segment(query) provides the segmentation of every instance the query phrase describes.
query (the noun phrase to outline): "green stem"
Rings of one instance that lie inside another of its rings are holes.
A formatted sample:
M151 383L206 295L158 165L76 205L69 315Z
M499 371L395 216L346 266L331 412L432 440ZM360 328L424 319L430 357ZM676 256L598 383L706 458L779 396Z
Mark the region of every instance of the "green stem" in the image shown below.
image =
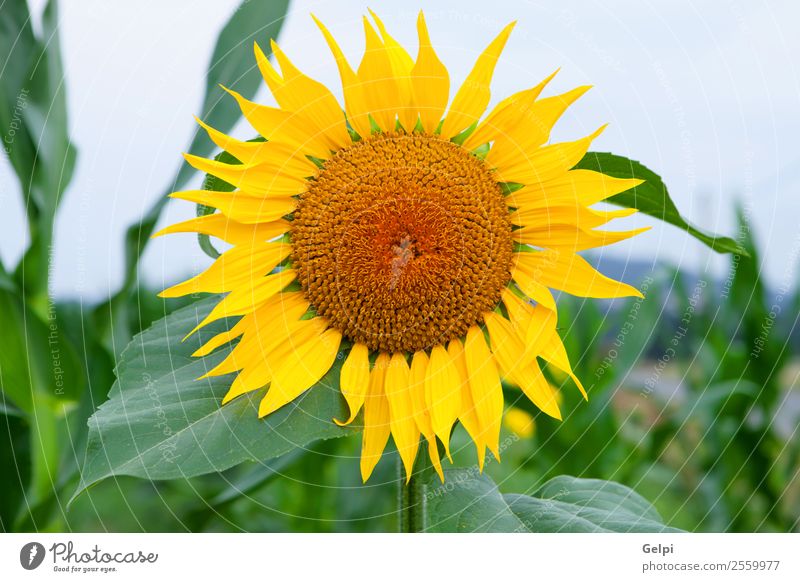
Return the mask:
M434 471L426 451L419 451L414 471L406 483L406 473L401 461L398 458L399 474L399 500L400 532L405 533L417 533L426 531L427 526L426 519L426 485Z

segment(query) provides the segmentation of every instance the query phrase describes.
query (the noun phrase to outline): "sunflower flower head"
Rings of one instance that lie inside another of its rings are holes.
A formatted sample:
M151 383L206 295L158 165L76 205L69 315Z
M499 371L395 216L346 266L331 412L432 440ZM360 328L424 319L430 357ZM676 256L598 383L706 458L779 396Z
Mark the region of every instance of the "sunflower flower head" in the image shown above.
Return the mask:
M349 425L363 409L362 477L366 482L392 436L409 477L423 436L434 467L442 477L440 446L448 457L451 430L460 421L475 444L481 469L488 448L497 459L504 404L502 382L518 388L545 414L560 420L559 396L540 369L539 358L570 376L585 396L556 329L557 314L552 289L584 297L607 298L640 295L636 289L599 273L576 253L629 238L641 231L614 232L597 229L632 210L600 211L591 206L639 184L639 180L617 179L594 171L573 169L602 129L573 142L549 144L550 129L587 86L545 99L539 96L554 75L503 100L487 114L493 71L514 25L508 26L485 48L452 99L449 73L435 53L422 13L417 20L419 43L415 59L393 38L375 14L363 20L367 46L359 66L354 70L325 26L317 21L341 75L344 109L327 87L301 73L274 41L271 48L277 68L256 45L255 61L279 107L259 105L230 90L246 119L264 140L243 142L200 123L217 146L239 160L232 164L186 155L188 163L235 186L234 192L194 191L174 193L174 197L213 207L218 212L168 227L160 233L197 232L217 237L232 245L206 271L161 293L173 297L202 292L224 295L199 327L224 317L240 317L234 326L210 340L194 354L200 357L237 338L233 351L208 375L237 374L222 404L250 391L265 390L258 412L263 417L295 400L329 372L337 358L344 358L338 381L350 414L336 422Z

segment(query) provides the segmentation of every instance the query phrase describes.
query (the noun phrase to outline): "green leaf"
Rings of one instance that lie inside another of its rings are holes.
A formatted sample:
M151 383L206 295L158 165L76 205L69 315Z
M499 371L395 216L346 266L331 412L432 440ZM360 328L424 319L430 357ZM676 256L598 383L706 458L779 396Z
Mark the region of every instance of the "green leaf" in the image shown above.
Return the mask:
M446 469L444 483L440 482L438 476L432 475L425 487L426 511L426 531L435 532L526 532L530 531L510 509L494 482L488 476L478 473L477 469Z
M60 474L58 468L62 441L57 434L66 413L75 407L86 384L86 379L72 344L64 332L65 323L59 319L54 305L49 304L46 323L42 321L16 293L0 289L0 345L0 401L7 405L13 403L23 414L29 430L32 476L30 503L38 503L52 496L55 476Z
M37 53L37 41L34 35L27 2L18 0L5 3L0 11L0 63L2 63L2 75L0 75L0 125L4 133L3 148L22 184L23 176L29 176L35 156L35 147L29 133L22 122L22 116L28 101L30 89L27 85L31 68Z
M0 289L0 344L0 389L10 402L28 415L34 416L34 397L38 396L40 402L59 414L77 402L85 385L85 377L72 344L67 337L54 309L50 311L47 323L40 320L16 293Z
M230 322L217 322L181 342L183 337L207 315L219 299L213 296L171 313L135 338L122 353L116 372L117 380L109 394L109 398L90 419L87 450L79 486L73 498L88 487L109 476L130 475L154 480L181 478L222 471L245 461L261 461L279 456L313 441L352 434L356 429L338 427L331 419L345 417L346 407L338 386L342 357L321 381L294 401L263 419L258 418L258 402L264 396L261 390L242 396L222 407L221 401L233 379L232 375L197 379L222 360L231 349L230 345L202 358L194 358L190 355L212 336L225 329Z
M5 269L1 261L0 262L0 290L9 291L13 292L17 291L17 287L15 282Z
M0 60L3 64L3 74L0 80L0 123L6 129L3 146L15 171L21 187L30 228L30 243L17 270L16 276L34 308L41 316L46 308L50 248L56 211L75 167L76 151L69 140L66 95L58 32L57 2L51 0L46 5L42 16L40 40L33 35L26 2L7 2L0 20L2 33Z
M24 119L27 129L36 145L37 155L33 169L36 186L32 193L32 198L40 214L54 216L61 197L71 179L76 159L76 151L69 139L65 76L60 51L58 2L50 0L47 4L42 17L42 37L37 58L32 64L27 83L30 93L30 99L24 110Z
M675 532L679 530L665 526L653 506L632 490L618 483L591 479L583 479L567 476L559 476L547 482L532 495L501 494L496 485L488 476L480 474L475 469L450 469L445 472L445 484L440 483L435 476L426 486L427 514L428 531L444 532Z
M230 131L242 115L234 99L226 94L218 85L234 89L247 98L254 96L262 79L253 55L253 44L257 41L266 54L270 55L270 39L276 39L282 27L288 7L288 0L254 1L244 0L230 18L218 36L206 78L206 91L201 109L201 116L205 122L222 132ZM187 164L182 162L176 175L163 195L159 197L139 222L129 227L126 233L126 272L124 286L117 296L125 299L114 302L118 306L125 303L128 293L135 287L137 266L142 252L154 230L158 219L168 200L167 194L183 187L193 174L193 169ZM213 145L204 131L198 130L187 151L197 156L208 156L213 150Z
M610 198L606 201L627 208L635 208L643 213L673 225L685 231L716 251L722 253L731 253L748 256L746 249L734 239L706 232L693 225L684 219L670 197L666 186L657 174L637 161L609 153L588 152L574 168L593 170L618 178L634 178L645 180L644 184Z
M277 38L283 24L290 0L272 0L268 2L254 2L245 0L238 8L219 35L211 60L206 81L206 91L202 108L202 118L210 125L221 131L229 131L241 116L238 104L219 85L235 90L245 96L253 96L262 82L262 77L256 65L253 50L254 41L258 43L266 55L271 55L270 40ZM197 155L208 155L215 147L204 131L198 131L188 151Z
M0 412L0 470L4 476L0 483L0 532L8 532L12 530L13 524L25 500L25 488L30 478L30 464L31 453L27 426L22 418ZM2 394L0 394L0 402L2 402Z

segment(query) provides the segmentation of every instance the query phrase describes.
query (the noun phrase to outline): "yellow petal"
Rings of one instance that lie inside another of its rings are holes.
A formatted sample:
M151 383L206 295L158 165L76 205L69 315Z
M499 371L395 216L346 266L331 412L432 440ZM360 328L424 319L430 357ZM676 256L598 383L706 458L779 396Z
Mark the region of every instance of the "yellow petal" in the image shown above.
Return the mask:
M307 331L311 329L319 335L325 328L317 326L319 322L298 320L308 305L300 293L293 292L280 294L267 302L254 312L243 316L240 322L245 326L242 338L225 360L200 378L222 375L246 368L261 366L266 360L268 355L282 345L291 345L287 339L291 337L293 342L301 341L308 336ZM240 394L267 384L272 376L268 376L263 383L241 391L234 385L223 400L223 404ZM241 383L243 379L237 378L234 384Z
M285 325L298 320L307 311L309 304L301 292L278 293L263 304L258 310L244 316L228 331L217 335L192 354L193 358L207 355L220 346L243 334L250 336L258 336L259 329L263 326L268 326L271 332L271 337L282 337L280 331L286 329L285 333L289 333Z
M306 191L308 185L304 174L293 174L265 163L247 164L230 164L219 161L207 159L189 154L183 154L186 161L194 168L217 177L242 190L253 196L292 196Z
M525 347L508 320L495 313L487 313L485 319L490 338L492 353L494 354L502 375L512 383L517 385L535 405L547 414L560 420L561 418L555 391L547 382L535 360L529 361L525 356Z
M234 379L222 400L223 405L244 394L263 388L271 381L271 371L264 363L264 355L253 349L252 342L242 339L234 351L218 366L206 374L206 376L216 376L239 370L239 374Z
M415 63L409 54L396 39L389 34L383 22L374 11L368 9L370 14L374 19L390 57L393 69L397 77L408 76Z
M519 183L528 185L540 182L546 182L562 176L576 165L585 155L591 143L606 128L603 126L590 135L579 140L544 146L525 156L517 156L512 165L496 168L497 181L508 182Z
M499 366L502 376L513 382L517 371L527 365L528 361L523 359L525 352L524 345L507 319L496 313L486 313L484 317L491 344L491 350Z
M564 224L540 224L524 227L513 231L512 236L516 242L542 248L557 249L566 252L577 252L617 243L647 231L652 227L645 227L628 231L604 231L589 229L583 229L576 226Z
M371 127L369 117L370 112L358 77L349 64L339 46L329 31L313 14L312 16L315 22L322 32L329 47L335 58L340 75L342 83L347 119L355 131L363 138L369 137L371 133Z
M568 355L562 341L557 332L554 329L548 341L540 351L540 356L545 360L569 375L577 386L585 400L588 400L588 394L579 379L574 373L570 363Z
M428 357L424 351L419 351L414 353L410 370L409 379L409 393L412 403L415 420L420 431L427 438L433 434L432 426L425 394L425 380L429 361Z
M323 159L327 159L330 155L330 150L327 142L322 135L301 116L294 112L258 104L247 99L237 92L224 87L222 88L235 98L244 116L253 128L262 136L271 142L277 142L295 151Z
M240 223L249 224L272 222L292 213L297 208L297 200L290 197L259 197L247 195L240 191L232 192L222 192L201 190L176 192L169 197L185 200L219 209L226 216Z
M415 108L418 112L424 132L433 133L438 126L448 102L450 83L448 70L441 62L433 49L423 14L420 11L417 22L417 27L419 39L419 49L416 63L411 72L411 82ZM414 129L406 127L408 132Z
M501 291L501 298L505 306L508 313L508 317L510 321L515 328L521 328L526 330L530 319L533 306L526 302L524 298L518 296L510 289L506 288ZM521 336L525 339L525 334Z
M442 128L442 135L446 138L451 138L477 121L484 112L490 100L490 84L496 64L515 23L510 23L501 32L489 45L478 58L472 70L456 94L449 109Z
M457 369L451 357L442 345L437 345L432 350L426 373L425 385L426 399L430 413L432 426L435 435L444 443L448 458L452 460L449 449L450 432L461 410L461 388Z
M407 483L412 474L419 443L420 432L415 422L413 406L409 389L409 381L410 371L404 355L395 352L391 358L385 380L385 392L388 402L390 414L390 425L393 438L405 468Z
M287 404L318 382L328 371L335 361L341 341L341 332L335 329L328 329L321 335L301 345L297 346L289 352L275 372L269 390L259 406L259 417L265 416Z
M327 323L321 318L288 323L279 331L271 329L268 337L263 331L244 336L229 357L219 366L205 376L214 376L224 374L223 367L232 367L241 370L233 382L222 402L224 404L241 395L262 388L271 382L275 371L294 347L312 341L323 333Z
M512 274L518 270L542 284L548 287L564 291L570 294L582 297L605 298L625 297L629 296L643 297L639 291L627 284L610 279L597 271L584 259L578 255L569 252L547 251L542 252L518 253L514 256Z
M428 442L429 458L443 483L444 477L436 439L432 426L425 394L425 381L429 359L424 351L414 352L409 377L409 392L412 402L414 415L417 426Z
M521 332L520 337L528 344L536 341L541 345L551 331L555 329L558 322L558 317L555 312L540 305L532 305L523 298L516 295L511 289L505 288L500 295L508 313L508 317L514 327Z
M205 123L199 118L195 117L196 122L204 128L212 142L221 149L229 153L239 160L242 164L249 164L258 161L260 152L267 142L248 142L242 141L227 135L213 128Z
M370 374L369 351L366 345L361 343L356 343L352 347L342 367L340 375L340 388L343 396L347 402L350 414L349 418L343 422L333 419L341 426L350 424L355 418L362 406L368 390Z
M532 105L545 87L558 71L556 71L535 87L513 94L499 103L486 118L479 124L474 132L464 141L463 146L469 150L473 150L484 144L494 141L498 135L502 134L507 127L514 126L522 116L526 115Z
M541 207L549 207L560 204L567 204L588 206L635 187L644 182L638 179L626 179L616 178L590 170L577 169L555 176L546 181L538 182L531 182L523 188L509 195L509 205L516 208Z
M483 333L479 327L473 325L467 333L464 349L470 387L477 418L485 443L499 461L499 441L502 415L503 411L503 397L502 386L495 362L485 341Z
M411 72L415 63L408 53L395 38L390 35L381 19L371 10L369 10L381 34L397 84L398 94L398 114L401 124L409 133L413 131L417 118L417 113L413 106L413 95L411 81Z
M219 147L232 155L244 165L267 164L278 169L282 172L307 176L316 175L318 167L301 151L275 141L263 141L257 142L241 141L216 130L198 118L194 118L204 128L213 142Z
M532 306L512 293L508 288L502 291L502 297L512 323L525 344L525 361L538 356L570 375L585 399L589 399L581 382L573 372L565 349L556 329L556 314L540 305Z
M249 322L244 317L228 330L214 336L192 354L193 357L202 357L210 353L220 346L230 342L243 334Z
M484 427L480 424L472 394L463 343L457 339L452 339L448 345L448 352L458 371L461 389L461 408L458 418L475 444L479 469L482 473L485 461Z
M215 213L198 217L169 226L156 233L154 237L177 233L198 233L213 236L233 245L246 244L269 241L286 233L290 227L289 222L280 219L276 221L252 224L245 224L235 221L220 213Z
M363 22L366 39L366 48L357 72L366 104L375 123L385 132L394 131L396 124L396 113L404 105L400 99L399 88L395 78L388 51L379 37L365 17Z
M516 383L527 397L540 409L545 413L558 420L562 419L559 407L559 397L558 393L547 381L540 369L538 362L534 360L525 367L518 371L516 377Z
M258 66L274 97L282 108L304 116L316 130L318 135L325 140L330 150L335 151L351 143L340 105L329 89L322 84L308 77L296 68L276 43L272 40L271 45L272 51L281 69L281 75L278 75L269 60L257 44L254 46Z
M437 441L435 436L432 436L428 441L428 452L431 462L439 477L441 482L444 483L444 476Z
M214 321L227 317L247 314L254 311L268 300L280 292L296 278L296 272L290 269L286 269L277 273L259 278L250 284L231 292L215 306L209 314L189 335L193 334L196 330Z
M380 353L377 358L370 376L368 393L364 403L364 429L362 439L362 448L360 464L362 478L365 483L380 459L388 440L390 433L390 417L388 401L385 394L385 379L390 359L389 355L385 353Z
M178 297L196 293L222 293L236 289L243 285L271 272L274 268L290 255L292 248L290 244L279 242L258 242L235 246L220 255L208 269L186 281L171 287L161 292L158 296L165 297Z
M637 208L626 208L615 210L597 210L586 207L587 214L580 217L581 224L589 228L594 228L605 225L613 219L631 216L639 212Z
M513 165L519 158L523 158L549 140L552 128L567 108L588 90L590 86L582 86L564 94L539 100L534 103L525 114L515 119L513 123L506 126L499 132L486 159L488 164L495 167L507 167Z
M528 362L539 355L556 329L557 317L555 311L541 305L531 305L508 289L504 289L501 295L503 302L506 306L512 325L525 346L524 359Z
M523 293L538 303L551 310L556 311L556 304L551 292L546 286L538 281L537 278L520 269L512 270L512 277L514 281Z
M639 211L634 208L628 208L616 210L597 210L577 204L563 203L557 203L549 204L545 198L544 203L530 204L524 204L522 208L511 213L512 224L519 226L534 226L546 224L566 224L580 227L584 229L592 229L606 224L614 219L630 216Z

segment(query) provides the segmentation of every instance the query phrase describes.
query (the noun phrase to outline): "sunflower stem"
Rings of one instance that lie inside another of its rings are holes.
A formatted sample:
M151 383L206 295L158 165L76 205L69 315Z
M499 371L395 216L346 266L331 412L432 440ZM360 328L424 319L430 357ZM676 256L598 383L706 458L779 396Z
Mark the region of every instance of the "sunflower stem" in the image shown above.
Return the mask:
M426 519L426 495L427 483L433 473L433 468L426 453L422 451L418 456L411 476L406 484L406 472L400 459L398 457L399 489L400 532L405 533L415 533L424 532L427 526Z
M398 486L399 522L399 529L401 533L413 533L413 521L411 499L410 482L406 485L406 472L401 461L398 456Z

